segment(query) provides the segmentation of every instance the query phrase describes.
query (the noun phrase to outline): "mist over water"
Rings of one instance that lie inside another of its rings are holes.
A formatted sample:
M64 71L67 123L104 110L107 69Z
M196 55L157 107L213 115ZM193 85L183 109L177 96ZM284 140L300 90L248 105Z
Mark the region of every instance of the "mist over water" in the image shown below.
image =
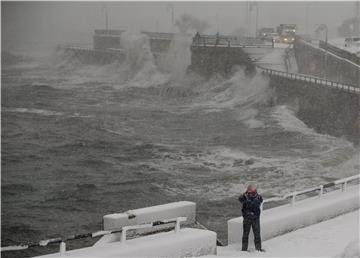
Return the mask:
M315 132L296 117L296 107L270 105L272 93L267 80L260 73L249 79L239 67L230 79L215 75L207 80L185 70L190 62L189 37L177 35L168 53L157 62L151 52L146 36L127 32L124 37L126 61L103 66L83 65L73 60L67 60L57 53L44 56L20 55L19 61L2 66L2 246L18 242L34 241L53 236L62 236L99 230L104 214L181 200L188 200L197 202L199 222L218 232L222 240L226 240L226 221L240 214L240 207L236 198L249 181L255 181L264 197L275 196L357 174L359 149L346 140ZM46 251L36 250L23 253L19 256L33 255Z

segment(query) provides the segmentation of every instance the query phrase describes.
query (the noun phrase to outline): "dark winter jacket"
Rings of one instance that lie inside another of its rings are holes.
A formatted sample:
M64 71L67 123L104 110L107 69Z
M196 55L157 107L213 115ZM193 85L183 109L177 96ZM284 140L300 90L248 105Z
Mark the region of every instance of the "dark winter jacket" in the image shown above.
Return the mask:
M242 213L244 218L248 218L250 219L254 218L259 218L260 214L260 208L261 204L263 201L262 197L256 192L246 192L240 196L239 199L240 203L242 203Z

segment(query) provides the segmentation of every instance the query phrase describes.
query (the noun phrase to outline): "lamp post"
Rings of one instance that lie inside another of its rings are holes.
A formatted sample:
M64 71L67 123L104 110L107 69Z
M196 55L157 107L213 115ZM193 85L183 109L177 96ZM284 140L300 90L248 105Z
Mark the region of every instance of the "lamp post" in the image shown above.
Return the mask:
M255 35L254 35L256 38L258 27L258 12L259 14L258 3L256 2L250 2L249 5L249 10L250 14L249 17L251 22L252 15L251 14L254 6L255 8L256 6L255 21ZM249 30L251 30L251 25L249 25Z
M310 2L306 2L305 13L305 34L308 35L309 31L308 32L309 22L309 12Z
M104 11L105 15L105 27L107 32L109 26L108 25L108 19L109 21L108 16L108 12L106 4L103 4L102 9Z
M255 33L255 37L257 37L258 29L258 24L259 10L259 5L256 1L256 22Z
M246 16L245 14L246 20L246 37L251 37L251 26L252 28L251 19L252 5L253 4L249 1L244 2L246 3Z
M318 32L325 31L325 52L323 68L324 72L324 79L326 79L327 75L327 62L328 38L328 26L325 24L319 24L315 32Z
M168 11L171 11L171 31L173 31L173 28L175 24L175 20L174 22L175 17L174 4L172 3L168 3L166 7L167 12Z

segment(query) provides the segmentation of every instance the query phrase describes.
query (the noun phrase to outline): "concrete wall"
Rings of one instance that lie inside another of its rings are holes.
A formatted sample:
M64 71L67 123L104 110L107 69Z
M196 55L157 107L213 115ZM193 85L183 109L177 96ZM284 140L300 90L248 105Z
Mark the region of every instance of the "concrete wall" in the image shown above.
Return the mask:
M150 38L149 40L150 46L151 51L154 52L167 52L169 49L171 42L171 40L167 39L154 39Z
M58 51L63 53L64 57L65 58L71 60L75 60L81 63L86 64L109 64L115 62L121 62L125 60L126 56L122 51L100 50L98 50L82 48L64 47L65 48L59 47Z
M292 105L296 104L298 110L296 115L305 123L319 132L325 133L339 137L344 136L356 144L359 144L360 129L359 116L360 104L360 95L355 94L324 86L320 86L307 82L299 81L295 81L275 76L272 76L269 85L275 89L275 102L278 104L287 104Z
M324 78L329 80L336 81L348 84L355 86L360 87L360 67L353 63L343 58L337 56L333 54L304 41L298 38L294 43L294 47L295 55L299 73L308 74Z
M121 30L95 30L93 38L93 48L98 50L102 50L110 48L115 48L120 49L123 47L121 43L121 34L125 31ZM151 51L156 52L165 52L169 49L172 39L172 37L164 38L158 37L165 33L159 33L141 32L142 34L147 35ZM168 34L171 35L173 34Z
M95 34L93 37L93 48L96 49L118 48L121 48L120 39L120 35L114 36L116 35L99 35Z
M212 74L219 73L225 75L229 75L233 70L233 68L236 64L245 68L246 73L250 74L255 71L255 67L251 61L247 53L244 52L242 48L238 47L227 47L205 46L191 46L191 61L190 70L205 76L211 76Z

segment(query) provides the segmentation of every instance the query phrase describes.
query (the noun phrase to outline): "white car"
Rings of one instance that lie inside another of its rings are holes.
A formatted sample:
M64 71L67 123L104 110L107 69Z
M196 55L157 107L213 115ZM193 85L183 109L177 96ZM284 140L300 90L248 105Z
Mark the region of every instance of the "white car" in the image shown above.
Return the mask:
M349 38L345 38L345 47L350 47L355 46L360 47L360 37L347 37Z

